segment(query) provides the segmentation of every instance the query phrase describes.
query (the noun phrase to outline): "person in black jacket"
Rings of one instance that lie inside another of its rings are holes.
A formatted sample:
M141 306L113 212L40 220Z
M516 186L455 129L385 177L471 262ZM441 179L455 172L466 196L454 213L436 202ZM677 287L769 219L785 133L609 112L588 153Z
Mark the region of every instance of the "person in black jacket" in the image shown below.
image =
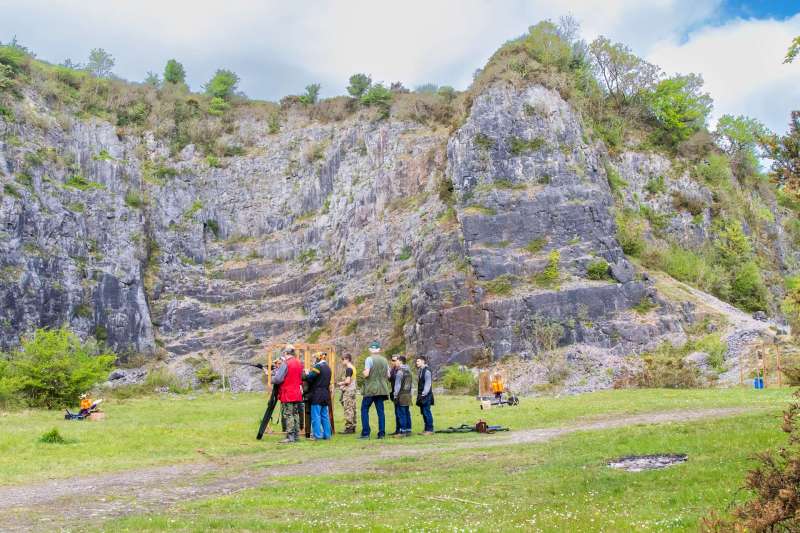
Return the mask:
M411 435L411 420L410 409L412 394L412 373L406 363L406 356L400 355L398 359L393 386L393 400L395 404L395 408L398 418L398 437L406 437Z
M424 431L420 434L425 435L433 435L434 430L433 419L430 406L434 405L434 397L432 387L432 373L427 363L427 358L424 356L418 356L415 362L418 372L418 386L416 403L420 410L424 423Z
M327 362L327 353L323 352L315 355L315 365L305 374L305 379L309 384L308 396L311 404L311 425L313 438L317 440L327 440L331 438L332 431L329 417L331 370Z

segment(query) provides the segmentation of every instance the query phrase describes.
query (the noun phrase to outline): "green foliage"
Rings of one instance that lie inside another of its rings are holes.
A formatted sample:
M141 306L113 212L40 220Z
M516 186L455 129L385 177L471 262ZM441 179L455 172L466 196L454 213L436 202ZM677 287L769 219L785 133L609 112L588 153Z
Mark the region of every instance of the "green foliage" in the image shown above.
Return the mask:
M800 53L800 35L794 38L789 47L783 62L786 64L793 62Z
M165 66L163 76L165 83L170 83L174 84L185 83L186 72L182 64L175 59L169 59Z
M674 347L667 341L662 344L653 352L642 357L644 365L642 370L634 376L634 382L636 386L644 388L696 388L701 386L700 373L698 368L692 364L684 362L685 353L683 349Z
M544 139L540 137L536 137L532 139L527 140L517 137L511 137L509 140L509 149L511 154L515 156L519 156L537 151L543 147L545 143Z
M640 315L645 315L658 306L657 305L653 300L653 299L647 296L643 296L637 304L631 307L635 312Z
M219 381L221 377L211 366L208 362L204 362L204 364L199 365L195 370L195 377L199 384L207 386Z
M370 76L362 73L358 73L350 76L347 91L352 97L360 99L364 94L372 85L372 80Z
M480 149L487 151L492 149L496 145L495 141L483 133L479 133L474 136L473 141L476 146Z
M537 285L544 288L553 288L557 287L560 281L560 273L559 269L560 253L558 250L551 250L548 256L548 264L542 272L534 275L532 281Z
M205 160L207 165L211 168L221 168L222 166L221 162L220 162L219 158L211 154L210 154L206 156Z
M115 64L113 56L101 48L95 48L90 51L89 59L86 65L86 70L95 77L102 78L109 78L112 74L111 70Z
M605 167L608 184L611 191L616 197L621 197L621 191L629 185L620 175L616 168L610 164L606 164Z
M315 248L310 248L305 250L298 255L296 259L299 263L303 265L307 265L311 263L316 259L317 252Z
M207 95L227 100L233 96L240 80L238 76L232 71L224 69L218 69L214 75L204 87L204 89Z
M142 208L144 204L144 200L138 191L130 190L125 193L125 203L130 207L136 209Z
M199 211L203 209L203 202L199 200L195 200L189 208L183 213L183 217L187 219L194 217Z
M689 341L687 351L699 351L704 352L709 355L707 361L710 367L719 372L724 371L724 357L728 349L727 343L723 341L719 333L711 333L695 341Z
M532 240L527 243L524 248L528 252L532 254L537 253L542 250L547 243L547 239L542 236Z
M594 280L602 280L610 278L610 269L609 265L606 261L602 259L598 259L588 264L587 269L587 278Z
M455 197L454 184L450 178L443 174L437 182L437 193L440 200L445 204L449 206L453 205L455 201Z
M405 261L412 257L412 251L410 246L406 245L404 245L398 257L398 261Z
M213 234L215 239L218 239L220 236L220 229L219 225L217 221L212 219L209 219L204 222L205 228L209 229Z
M3 189L4 193L16 198L20 198L21 196L18 190L11 183L8 183L4 184Z
M645 225L641 219L633 210L626 209L616 215L617 235L617 239L624 253L631 256L637 257L643 252L645 247L644 234Z
M739 166L748 173L755 173L758 169L759 146L763 139L769 135L768 129L758 120L750 117L742 116L723 115L718 121L714 135L719 146L723 150L734 160L739 162Z
M217 96L213 96L209 102L208 107L208 113L215 116L222 116L230 107L230 103L223 98Z
M452 393L457 393L474 395L478 393L478 383L476 378L472 371L467 368L457 364L453 364L447 366L442 369L441 380L441 385L448 391Z
M38 440L40 443L53 444L66 444L69 442L62 436L57 428L52 428L50 431L46 432L40 436Z
M161 80L158 74L152 71L148 71L144 80L144 84L157 88L161 85Z
M307 105L312 105L317 103L321 86L319 83L315 83L309 85L305 87L305 93L299 96L299 100L302 104Z
M348 323L345 327L343 333L346 336L352 335L357 332L358 326L358 320L353 320Z
M279 133L281 125L280 120L280 115L276 112L269 114L268 121L268 134L273 135Z
M101 352L94 345L81 343L80 339L66 327L54 330L42 329L36 330L32 336L23 339L21 347L8 362L5 370L7 383L11 383L15 395L31 407L59 408L72 405L81 393L91 388L96 384L106 379L116 358L113 354Z
M765 285L759 266L753 261L749 261L736 268L733 272L733 277L731 281L731 293L729 301L735 305L748 311L765 311L768 307L768 291Z
M105 189L105 186L99 183L89 180L78 174L75 174L65 181L64 185L72 188L84 191L91 190L100 190Z
M527 35L523 37L522 43L529 56L544 65L550 66L554 66L561 69L566 69L572 59L572 49L569 42L562 38L555 24L546 20L530 27Z
M589 52L593 69L605 91L616 103L619 108L654 86L660 73L660 68L641 59L631 52L630 48L620 43L612 43L608 38L600 36L589 45Z
M516 278L510 274L503 274L483 284L489 294L501 296L505 296L511 294L513 287L513 283Z
M701 92L703 81L701 76L694 74L684 75L679 75L660 81L646 97L648 110L660 129L660 140L670 146L674 146L687 139L695 132L705 127L706 120L712 109L712 101L710 95Z
M701 179L710 185L719 186L725 186L730 182L731 174L730 166L727 156L720 154L709 154L705 161L699 164L695 168L695 174Z
M786 294L781 304L781 310L787 318L794 331L800 328L800 275L787 277L785 281Z
M649 193L654 195L666 192L666 186L664 177L659 175L659 176L650 178L645 186L645 190Z
M437 95L443 98L448 103L452 102L457 96L457 92L453 87L449 86L442 86L437 90Z
M393 98L393 93L381 83L373 85L362 95L360 100L363 105L370 107L376 107L380 112L381 118L388 118Z
M800 200L800 111L792 111L788 132L785 136L769 135L761 141L766 157L772 160L771 175L779 184L783 193L794 200Z

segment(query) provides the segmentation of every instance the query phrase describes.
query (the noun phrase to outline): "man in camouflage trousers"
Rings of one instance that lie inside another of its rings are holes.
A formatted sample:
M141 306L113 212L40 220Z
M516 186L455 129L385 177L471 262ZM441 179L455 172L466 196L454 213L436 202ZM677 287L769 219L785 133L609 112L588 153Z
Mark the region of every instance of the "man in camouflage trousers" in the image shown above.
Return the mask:
M282 356L283 363L277 370L273 379L273 384L279 385L279 399L283 407L286 425L286 439L280 442L287 443L297 442L299 437L300 413L304 406L303 402L302 383L303 365L296 359L293 345L287 345Z
M345 423L345 429L342 433L349 434L354 434L356 431L356 390L357 392L355 369L352 360L351 354L347 353L342 356L342 361L345 367L345 378L341 381L338 384L342 392L341 401L344 409Z

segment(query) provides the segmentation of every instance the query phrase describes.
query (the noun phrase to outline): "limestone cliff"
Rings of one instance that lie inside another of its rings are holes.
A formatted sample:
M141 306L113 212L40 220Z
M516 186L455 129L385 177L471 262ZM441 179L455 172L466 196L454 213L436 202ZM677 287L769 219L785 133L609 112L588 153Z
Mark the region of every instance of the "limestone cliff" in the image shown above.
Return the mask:
M158 357L177 368L213 352L230 359L249 359L266 343L314 338L330 341L356 353L376 337L394 349L430 355L436 367L449 362L477 363L512 355L529 359L558 344L598 348L605 355L622 356L654 347L665 338L681 338L692 309L667 301L626 258L618 242L607 168L620 167L629 183L647 183L651 171L628 153L611 159L602 144L590 138L576 111L556 92L538 85L520 89L498 82L475 97L465 122L456 130L357 113L335 122L321 123L299 108L287 109L279 131L272 134L264 116L254 113L227 126L231 149L226 157L210 159L190 144L174 155L155 134L129 135L105 120L56 113L42 94L28 89L15 105L26 120L10 121L0 115L0 178L4 186L0 207L0 347L7 349L32 328L65 324L106 341L122 354ZM257 376L239 368L232 378L241 389L261 386ZM703 238L699 230L686 232L686 239Z

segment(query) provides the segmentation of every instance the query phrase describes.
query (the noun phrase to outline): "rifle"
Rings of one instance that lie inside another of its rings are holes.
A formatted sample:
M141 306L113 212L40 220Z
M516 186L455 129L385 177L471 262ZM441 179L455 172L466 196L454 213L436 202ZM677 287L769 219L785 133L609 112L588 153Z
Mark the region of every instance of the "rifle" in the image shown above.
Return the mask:
M272 392L264 415L261 422L257 435L257 440L261 440L271 419L278 400L278 393L280 385L276 384L273 384Z
M257 368L262 370L264 369L264 365L260 363L255 363L236 361L229 361L230 364L238 365L243 366L249 366Z

